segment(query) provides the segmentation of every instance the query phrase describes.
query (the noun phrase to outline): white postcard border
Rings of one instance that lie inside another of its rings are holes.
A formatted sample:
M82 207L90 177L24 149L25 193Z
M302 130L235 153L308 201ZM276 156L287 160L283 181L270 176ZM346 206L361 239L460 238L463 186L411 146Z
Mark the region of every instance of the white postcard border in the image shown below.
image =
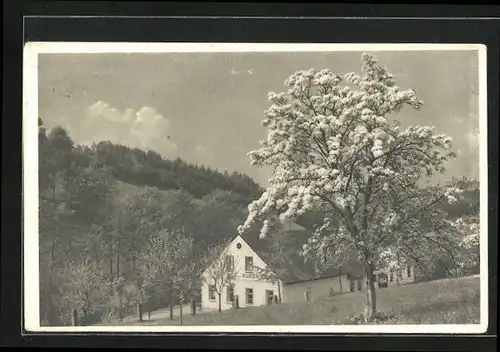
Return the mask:
M212 333L227 332L264 333L368 333L421 334L437 333L468 334L484 333L488 326L488 196L487 123L487 85L486 46L478 44L340 44L242 43L128 43L80 42L27 42L24 47L23 96L23 215L24 224L22 265L24 272L23 288L24 292L24 302L22 314L24 318L24 329L29 332L185 332ZM238 52L307 52L330 51L365 51L369 52L394 51L462 51L469 50L478 51L479 85L480 181L480 324L458 325L335 325L257 326L125 326L41 327L39 316L39 252L38 229L38 130L38 54L72 53L76 54L119 53L141 53Z

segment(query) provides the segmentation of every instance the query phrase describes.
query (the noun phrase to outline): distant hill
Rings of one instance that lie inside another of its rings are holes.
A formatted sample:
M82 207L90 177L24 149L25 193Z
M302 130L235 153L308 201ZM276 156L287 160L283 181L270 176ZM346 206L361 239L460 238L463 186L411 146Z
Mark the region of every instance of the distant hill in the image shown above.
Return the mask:
M191 164L179 158L173 160L165 159L159 154L150 150L146 151L105 141L91 146L88 150L93 156L94 162L109 168L115 179L129 184L153 186L163 190L174 189L184 189L196 198L201 198L216 189L229 190L251 200L259 197L263 190L253 179L246 175L235 172L230 173L226 171L222 172L202 165Z

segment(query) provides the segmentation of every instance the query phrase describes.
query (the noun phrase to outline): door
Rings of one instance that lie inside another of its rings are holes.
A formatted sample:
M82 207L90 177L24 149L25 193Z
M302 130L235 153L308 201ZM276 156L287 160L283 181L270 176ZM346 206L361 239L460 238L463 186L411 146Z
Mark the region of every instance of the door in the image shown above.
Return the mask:
M266 301L267 305L269 305L273 304L274 296L274 292L271 290L266 290Z

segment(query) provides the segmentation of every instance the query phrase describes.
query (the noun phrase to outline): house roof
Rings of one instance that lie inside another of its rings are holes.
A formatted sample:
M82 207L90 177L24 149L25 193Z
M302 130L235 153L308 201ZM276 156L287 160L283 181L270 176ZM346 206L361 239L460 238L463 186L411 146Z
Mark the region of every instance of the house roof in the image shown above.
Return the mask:
M298 254L306 240L311 236L311 232L298 225L291 224L287 224L282 227L288 236L292 236L291 241L294 250L288 257L286 264L285 276L281 279L285 283L294 283L319 279L323 278L334 277L344 273L350 276L358 278L364 275L364 267L356 260L351 260L341 267L334 267L323 270L321 273L317 273L315 261L309 261L305 262L303 257ZM249 245L264 262L268 263L272 261L272 254L268 246L268 242L259 238L258 233L249 233L241 236L245 242Z

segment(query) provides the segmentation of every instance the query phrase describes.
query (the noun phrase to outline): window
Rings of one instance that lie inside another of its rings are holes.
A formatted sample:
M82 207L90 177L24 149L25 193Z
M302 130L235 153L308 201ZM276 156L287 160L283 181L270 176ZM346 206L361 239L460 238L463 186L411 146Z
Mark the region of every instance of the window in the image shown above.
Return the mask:
M397 271L397 278L400 280L402 280L402 271L403 270L399 269Z
M392 282L394 281L394 275L393 271L391 271L389 277L389 281Z
M407 277L411 277L411 271L412 273L411 266L412 265L408 265L407 268Z
M353 292L355 291L355 285L354 280L350 280L350 291Z
M251 288L246 288L246 304L250 304L249 305L253 304L253 289Z
M269 305L273 304L274 296L274 292L271 290L266 290L266 299L267 305Z
M229 271L234 269L234 257L231 255L227 255L225 258L225 265L227 270L229 270Z
M378 276L378 282L379 288L383 288L387 287L388 282L387 281L387 275L384 273L380 273Z
M235 286L231 285L227 287L226 296L226 301L229 302L233 302L234 300L234 287Z
M209 299L211 300L215 300L216 298L216 290L215 285L209 285L208 290L209 290L208 295L209 293Z
M357 287L358 291L362 291L362 282L363 281L359 280L357 282Z
M246 257L245 258L245 271L252 271L253 269L253 257L249 256L248 256Z

